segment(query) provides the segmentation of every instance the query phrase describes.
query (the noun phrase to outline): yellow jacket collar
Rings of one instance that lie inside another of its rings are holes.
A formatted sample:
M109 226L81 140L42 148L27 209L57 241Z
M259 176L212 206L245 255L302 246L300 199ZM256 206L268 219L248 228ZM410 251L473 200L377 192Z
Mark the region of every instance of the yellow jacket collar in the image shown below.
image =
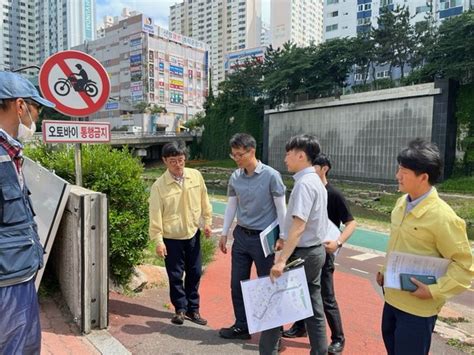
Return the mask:
M424 199L414 208L408 213L410 213L416 218L420 218L431 206L435 201L439 199L439 196L435 187L433 186L428 196ZM400 207L404 211L406 210L407 202L407 195L404 195L403 201Z

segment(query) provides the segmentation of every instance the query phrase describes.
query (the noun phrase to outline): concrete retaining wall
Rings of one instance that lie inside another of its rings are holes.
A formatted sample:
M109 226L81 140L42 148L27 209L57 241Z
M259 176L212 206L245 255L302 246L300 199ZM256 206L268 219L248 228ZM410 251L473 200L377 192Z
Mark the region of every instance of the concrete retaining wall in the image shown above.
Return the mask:
M343 96L339 99L332 98L294 104L279 110L266 110L265 115L264 160L280 171L287 171L284 163L285 143L291 136L304 133L312 134L319 138L324 153L329 154L334 163L331 175L335 177L365 181L393 183L397 166L396 155L412 139L420 137L437 143L446 162L445 175L449 175L454 160L456 125L454 119L454 97L449 89L449 82L440 82Z

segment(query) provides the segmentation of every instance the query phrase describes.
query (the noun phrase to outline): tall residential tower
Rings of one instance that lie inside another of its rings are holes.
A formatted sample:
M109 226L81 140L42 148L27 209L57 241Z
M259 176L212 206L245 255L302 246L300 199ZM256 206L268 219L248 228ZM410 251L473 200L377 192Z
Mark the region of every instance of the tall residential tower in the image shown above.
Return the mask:
M95 38L95 0L76 0L72 1L56 0L24 0L20 1L14 0L0 0L0 60L0 70L13 70L34 65L40 65L49 56L59 51L67 49ZM38 74L38 70L28 70L22 73L34 76Z
M323 0L271 0L271 21L272 44L274 48L282 47L283 44L289 41L301 47L307 46L312 43L318 44L323 41Z
M229 52L246 48L260 47L261 37L261 0L185 0L170 7L169 28L170 30L209 44L210 50L210 72L213 88L217 90L217 84L225 79L224 65L225 55Z
M386 7L390 10L394 10L398 5L408 7L412 23L422 21L430 10L434 15L435 20L439 22L447 18L461 14L464 11L468 11L470 7L470 0L434 0L430 1L422 0L359 0L355 1L335 0L325 0L324 15L324 39L327 40L335 38L354 37L359 33L367 32L372 27L377 27L377 19L380 15L382 9Z

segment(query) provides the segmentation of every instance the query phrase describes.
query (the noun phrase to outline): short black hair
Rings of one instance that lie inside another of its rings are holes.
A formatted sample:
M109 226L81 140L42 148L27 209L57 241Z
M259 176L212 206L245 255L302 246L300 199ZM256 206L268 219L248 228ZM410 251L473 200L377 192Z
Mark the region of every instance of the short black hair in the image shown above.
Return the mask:
M235 149L243 148L247 150L252 148L256 150L256 141L254 137L248 134L244 133L237 133L232 136L232 137L229 142L230 146Z
M293 136L286 144L285 148L287 153L292 150L297 150L305 152L307 156L308 162L309 160L312 164L320 153L321 149L318 141L315 136L305 134L303 135Z
M397 156L397 160L400 166L414 171L417 176L424 173L428 174L429 178L428 180L430 185L434 185L438 180L442 173L442 168L443 166L438 147L433 143L427 141L420 138L416 138L408 143L408 147L404 148Z
M328 167L327 175L329 171L330 171L332 167L331 162L329 158L326 154L322 153L318 155L313 162L312 166L317 165L323 167Z
M183 155L185 156L187 155L187 151L185 143L181 141L180 142L176 141L174 141L164 145L162 149L162 157L165 158L179 156Z

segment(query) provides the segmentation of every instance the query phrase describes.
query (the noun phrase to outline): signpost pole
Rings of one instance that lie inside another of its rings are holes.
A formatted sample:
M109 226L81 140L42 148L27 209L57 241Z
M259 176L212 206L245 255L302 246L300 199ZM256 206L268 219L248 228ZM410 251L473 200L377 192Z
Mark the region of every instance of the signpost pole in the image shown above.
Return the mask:
M74 154L75 160L75 167L76 181L76 185L82 187L82 144L80 143L76 143L75 146L75 156Z

